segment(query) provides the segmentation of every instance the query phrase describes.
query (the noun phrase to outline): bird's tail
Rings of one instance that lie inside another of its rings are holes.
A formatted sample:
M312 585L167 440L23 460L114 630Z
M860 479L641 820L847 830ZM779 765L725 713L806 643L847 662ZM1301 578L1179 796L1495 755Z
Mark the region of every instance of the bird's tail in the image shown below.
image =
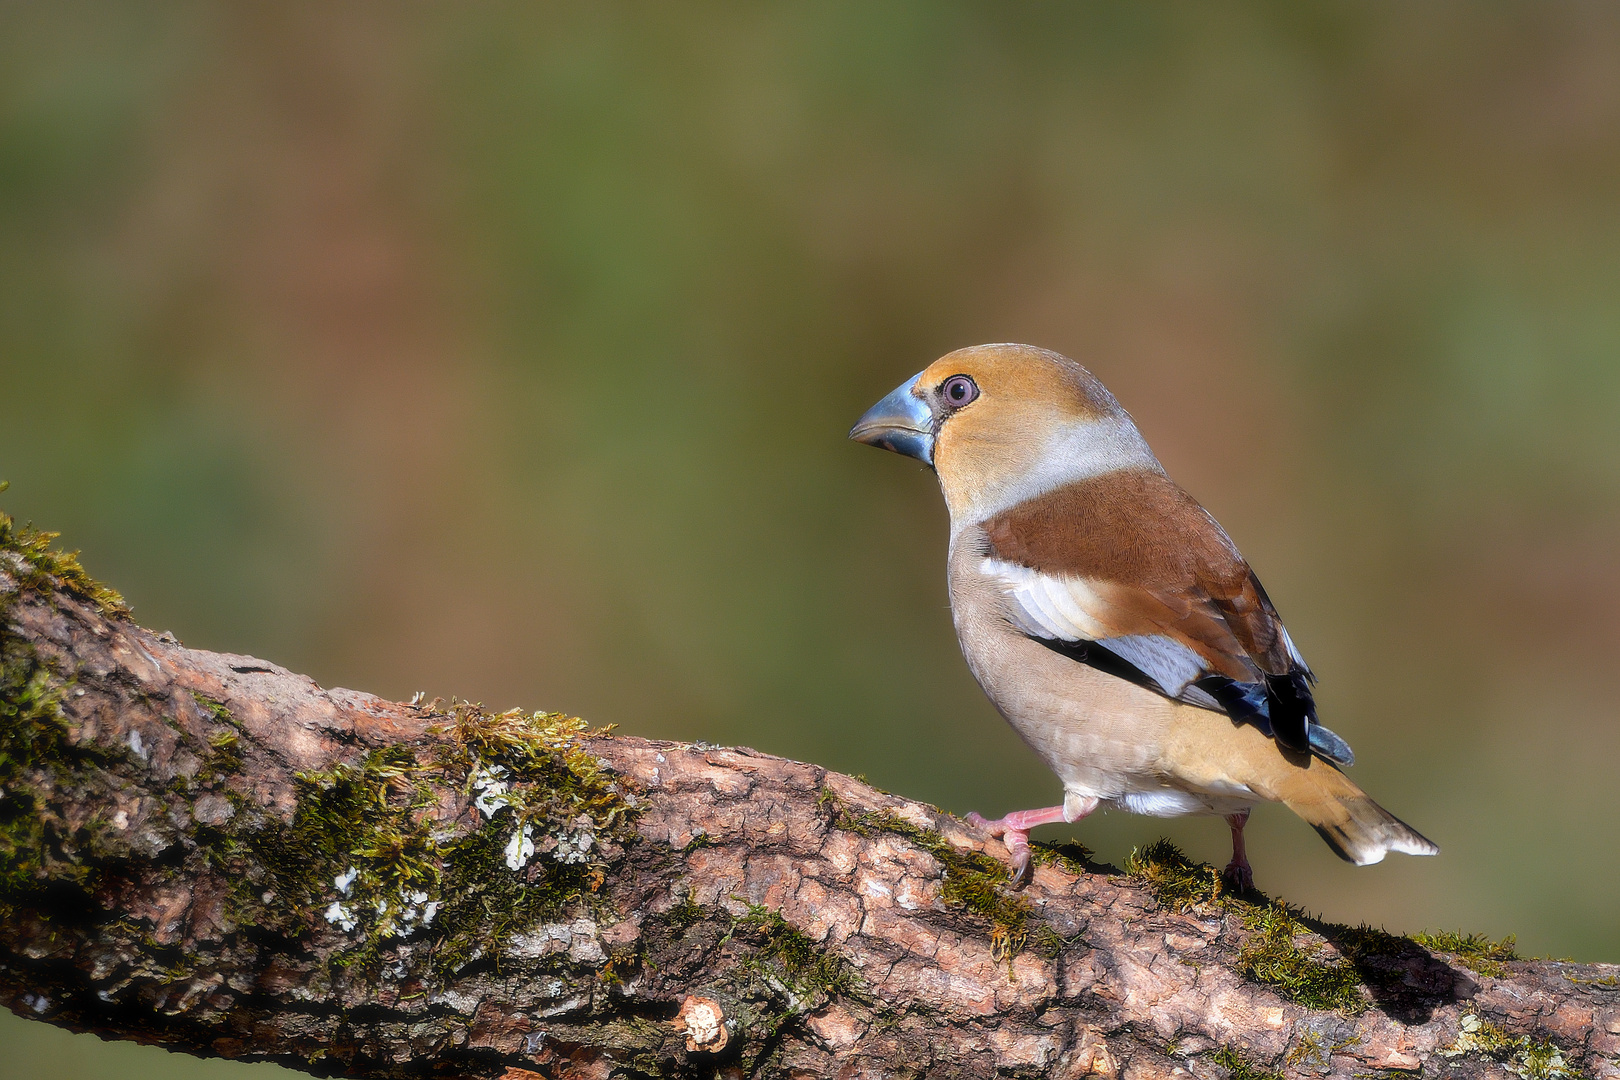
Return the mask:
M1319 755L1288 752L1252 724L1234 725L1224 714L1188 707L1180 711L1163 736L1160 759L1167 773L1191 789L1225 794L1240 786L1266 800L1281 802L1314 827L1332 849L1345 860L1360 865L1378 863L1391 851L1417 855L1438 855L1438 847L1377 804L1340 770Z
M1384 809L1341 772L1319 759L1312 758L1307 768L1290 769L1277 785L1276 795L1294 812L1317 830L1324 840L1341 858L1358 865L1378 863L1391 851L1414 855L1435 855L1440 851L1436 845Z

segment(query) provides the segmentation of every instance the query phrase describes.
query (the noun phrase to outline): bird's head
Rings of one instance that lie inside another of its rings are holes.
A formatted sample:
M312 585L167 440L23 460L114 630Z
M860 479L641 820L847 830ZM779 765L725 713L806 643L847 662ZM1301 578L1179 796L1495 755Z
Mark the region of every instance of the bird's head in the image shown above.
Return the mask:
M887 395L862 416L850 433L850 438L921 460L935 468L954 522L977 522L1035 495L1090 476L1125 468L1160 468L1126 412L1094 376L1078 363L1056 353L1024 344L991 344L952 351Z

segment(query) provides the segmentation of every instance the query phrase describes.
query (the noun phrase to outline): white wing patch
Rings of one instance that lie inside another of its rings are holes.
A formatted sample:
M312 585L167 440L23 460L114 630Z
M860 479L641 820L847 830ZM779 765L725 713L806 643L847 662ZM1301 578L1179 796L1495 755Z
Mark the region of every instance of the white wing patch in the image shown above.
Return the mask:
M981 572L1000 583L1012 601L1011 612L1020 629L1036 637L1065 641L1097 640L1108 632L1106 626L1088 614L1087 606L1101 606L1102 602L1082 579L1057 577L1026 567L993 558L986 558L981 565Z
M1106 608L1106 603L1084 579L1046 574L1031 568L988 557L981 563L981 572L1003 586L1014 622L1027 634L1048 640L1095 642L1152 678L1167 696L1219 711L1217 701L1190 683L1210 673L1202 657L1185 644L1163 635L1126 635L1109 637L1109 628L1087 610Z

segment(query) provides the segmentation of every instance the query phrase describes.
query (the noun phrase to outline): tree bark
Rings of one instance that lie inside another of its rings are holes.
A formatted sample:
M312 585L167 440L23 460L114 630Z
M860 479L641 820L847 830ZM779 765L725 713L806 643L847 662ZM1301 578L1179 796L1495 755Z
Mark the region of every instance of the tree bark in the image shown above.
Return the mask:
M1620 967L1435 953L1408 939L1305 920L1257 898L1220 896L1212 874L1161 849L1124 872L1088 862L1080 850L1046 851L1027 891L1009 892L998 868L1005 851L950 815L818 767L753 751L589 733L557 716L492 715L468 704L404 704L333 688L252 657L196 651L140 627L70 575L45 573L22 552L0 552L0 995L19 1016L197 1054L273 1062L319 1075L929 1077L1365 1076L1387 1069L1437 1076L1620 1077Z

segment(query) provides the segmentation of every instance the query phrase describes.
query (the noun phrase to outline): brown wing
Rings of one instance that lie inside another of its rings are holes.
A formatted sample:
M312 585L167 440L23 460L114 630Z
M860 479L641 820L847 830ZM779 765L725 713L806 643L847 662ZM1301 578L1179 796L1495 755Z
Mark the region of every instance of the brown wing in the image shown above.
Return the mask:
M1266 675L1279 676L1306 669L1292 649L1280 619L1249 566L1219 524L1194 500L1160 472L1114 472L1063 487L1004 512L984 524L994 559L1067 582L1084 584L1066 590L1093 624L1083 636L1096 640L1153 635L1166 636L1194 651L1210 671L1240 682L1259 682Z

